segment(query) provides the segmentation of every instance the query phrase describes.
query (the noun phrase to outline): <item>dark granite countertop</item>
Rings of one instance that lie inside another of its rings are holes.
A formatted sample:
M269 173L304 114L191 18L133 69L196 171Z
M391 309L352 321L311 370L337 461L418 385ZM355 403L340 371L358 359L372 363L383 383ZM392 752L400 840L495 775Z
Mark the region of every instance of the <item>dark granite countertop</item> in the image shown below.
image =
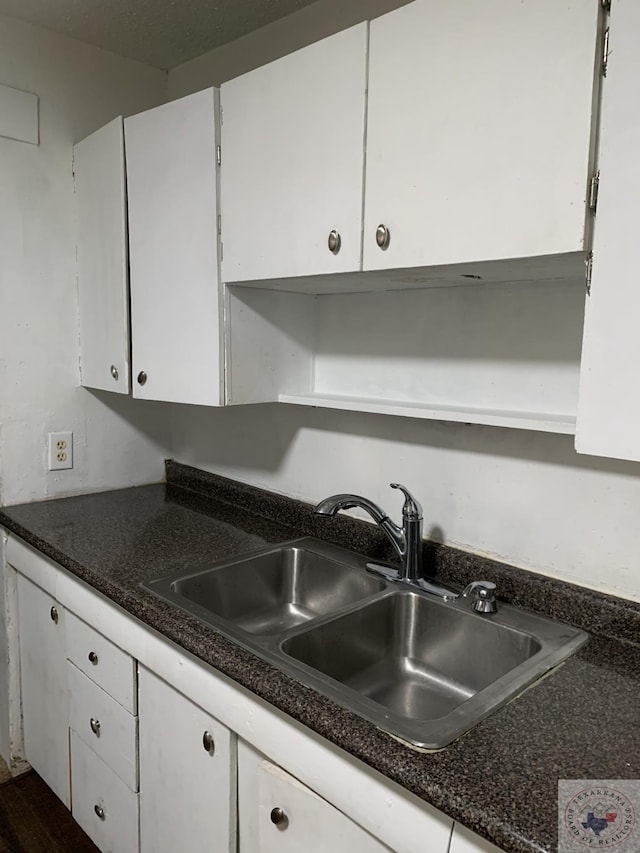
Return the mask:
M373 526L341 516L328 521L314 516L307 505L168 462L166 484L127 489L0 509L0 523L151 627L262 698L510 853L557 850L557 783L559 779L640 779L640 606L440 546L424 545L428 571L439 579L461 585L478 576L497 581L501 598L576 624L593 634L589 642L563 665L441 752L425 754L411 749L202 624L140 588L140 582L304 535L318 536L381 560L387 556L386 540Z

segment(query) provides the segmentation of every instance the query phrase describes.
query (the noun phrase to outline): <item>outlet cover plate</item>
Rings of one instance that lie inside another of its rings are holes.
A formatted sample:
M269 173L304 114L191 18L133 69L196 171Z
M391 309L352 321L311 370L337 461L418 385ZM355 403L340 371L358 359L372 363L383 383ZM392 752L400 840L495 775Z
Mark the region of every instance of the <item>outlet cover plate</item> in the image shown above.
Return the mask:
M48 433L48 470L72 469L73 465L73 433L70 431Z

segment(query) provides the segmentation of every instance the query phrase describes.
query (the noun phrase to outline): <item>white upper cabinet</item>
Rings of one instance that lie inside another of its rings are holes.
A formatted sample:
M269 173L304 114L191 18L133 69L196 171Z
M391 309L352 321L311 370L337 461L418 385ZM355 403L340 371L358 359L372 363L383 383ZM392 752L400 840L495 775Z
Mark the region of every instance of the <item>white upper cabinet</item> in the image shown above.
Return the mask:
M134 116L125 120L129 223L133 395L138 398L217 406L223 399L223 364L220 327L221 319L218 248L218 178L216 154L219 123L218 90L208 89Z
M310 274L328 274L360 270L361 258L367 38L369 26L364 22L224 84L220 90L223 110L222 143L222 198L223 280L229 282L285 278Z
M640 361L640 288L637 283L640 260L637 207L640 194L640 112L637 105L640 86L640 6L636 0L612 0L607 76L603 82L600 148L600 185L594 238L592 284L586 307L575 449L583 453L640 461L640 385L637 380Z
M558 4L556 0L493 0L480 4L471 0L418 0L371 21L335 35L223 85L223 277L226 282L271 281L268 287L322 293L425 285L429 280L464 282L463 274L495 281L577 277L589 245L587 199L594 158L593 134L594 76L601 13L598 0ZM382 275L384 271L437 267L428 274ZM329 233L340 234L340 248L335 256L328 247ZM360 278L332 279L330 274L361 271ZM492 262L481 271L451 267Z
M80 354L81 382L84 386L127 394L130 390L129 367L129 328L126 218L124 214L126 202L123 121L119 117L74 146L73 165L77 223L77 264L80 334Z
M599 15L598 0L559 3L555 0L490 0L480 4L475 0L419 0L371 21L364 228L364 270L428 266L582 252L584 248L585 203L589 178L594 65ZM375 239L378 226L385 225L390 236L387 248L382 250Z
M139 398L216 406L223 403L222 319L219 266L217 146L219 142L219 90L209 89L126 119L118 118L74 146L74 173L77 213L77 255L82 385L93 388L130 393Z

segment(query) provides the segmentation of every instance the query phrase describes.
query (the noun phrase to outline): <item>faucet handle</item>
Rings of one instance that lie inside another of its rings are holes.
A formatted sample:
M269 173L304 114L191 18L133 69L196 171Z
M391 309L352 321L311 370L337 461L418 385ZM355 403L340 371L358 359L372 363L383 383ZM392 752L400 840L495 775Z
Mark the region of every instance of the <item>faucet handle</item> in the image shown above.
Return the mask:
M413 520L422 520L423 509L421 505L413 496L406 487L398 483L390 483L391 488L402 490L405 496L405 500L402 511L403 517Z

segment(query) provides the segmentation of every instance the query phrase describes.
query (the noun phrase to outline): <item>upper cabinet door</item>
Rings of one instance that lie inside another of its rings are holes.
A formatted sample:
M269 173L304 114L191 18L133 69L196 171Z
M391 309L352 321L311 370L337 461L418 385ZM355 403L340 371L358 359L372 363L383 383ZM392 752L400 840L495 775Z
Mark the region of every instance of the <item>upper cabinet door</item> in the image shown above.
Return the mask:
M360 270L361 261L361 238L366 80L367 26L364 22L224 84L220 90L223 110L222 141L222 203L223 279L227 282L269 279Z
M81 382L84 386L126 394L130 391L129 374L129 331L125 175L123 123L119 117L74 146L73 164L77 222L77 265L80 332L80 352Z
M640 461L640 385L637 380L640 361L640 339L638 319L640 315L640 288L637 281L640 258L637 205L640 194L640 112L638 108L638 91L640 87L640 4L635 0L614 0L612 6L607 75L603 83L600 146L600 184L594 237L592 283L586 304L576 438L577 452Z
M371 22L364 236L364 270L389 269L574 252L584 250L585 201L589 175L594 66L600 4L595 0L561 3L556 0L488 0L480 5L476 0L418 0ZM375 237L379 224L388 229L388 246L380 248Z
M222 403L221 307L218 254L218 178L216 154L219 106L217 90L208 89L126 119L125 129L128 194L133 380L133 397L215 406Z

